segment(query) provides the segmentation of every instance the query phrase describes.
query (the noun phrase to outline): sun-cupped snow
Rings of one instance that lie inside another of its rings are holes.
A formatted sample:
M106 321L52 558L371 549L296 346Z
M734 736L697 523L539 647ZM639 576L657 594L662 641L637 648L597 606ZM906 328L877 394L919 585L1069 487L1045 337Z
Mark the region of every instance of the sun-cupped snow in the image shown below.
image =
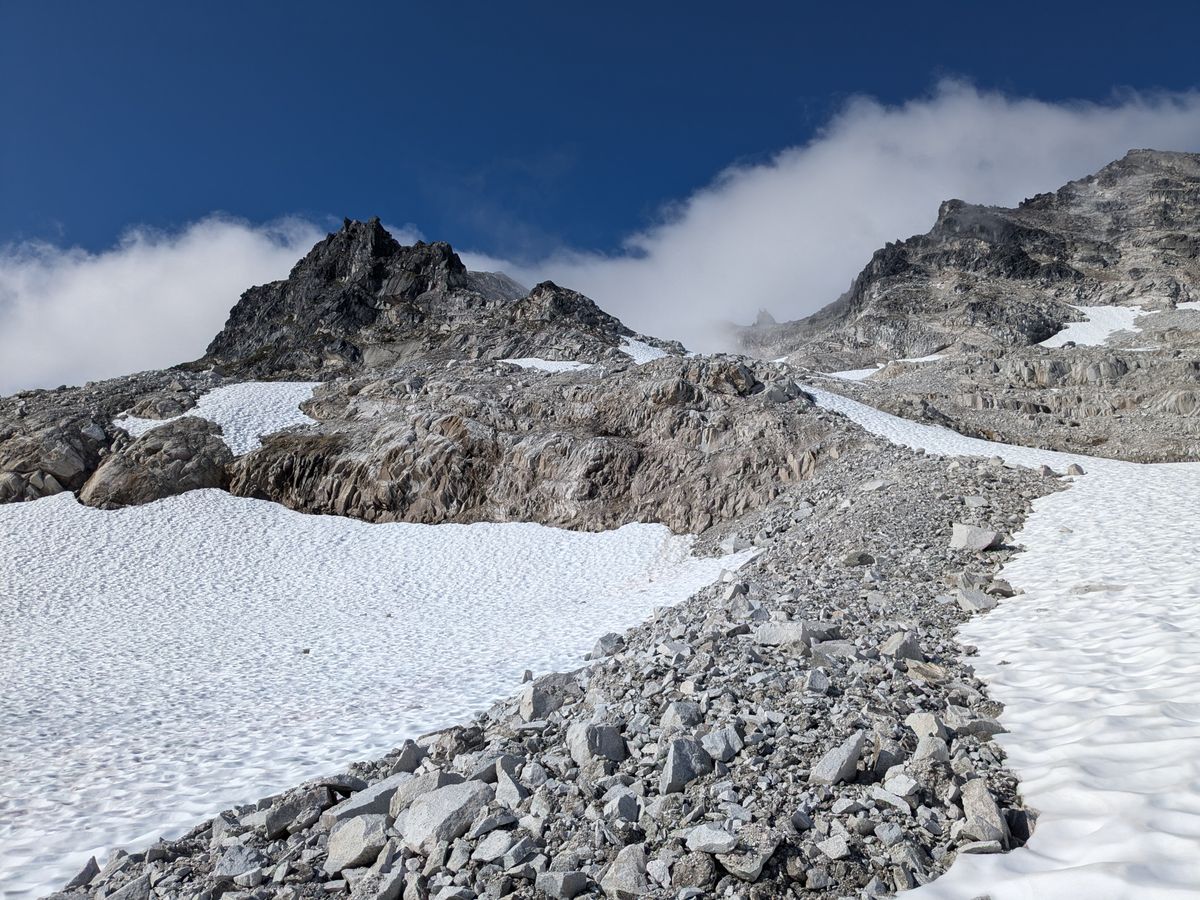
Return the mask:
M0 880L5 898L32 897L58 888L88 861L115 846L138 847L185 830L207 815L386 751L409 737L454 723L518 688L523 672L574 669L599 635L635 625L658 607L680 601L752 556L692 557L692 541L659 525L637 524L592 534L521 523L460 525L370 524L347 518L299 514L275 504L204 490L113 512L83 507L69 494L0 507L0 628L5 637L0 712Z
M621 347L619 349L639 365L654 361L669 356L667 352L640 340L629 338L623 338Z
M236 457L260 448L262 437L298 425L310 424L315 421L301 411L300 404L309 399L319 382L245 382L217 388L200 397L193 408L181 416L161 420L127 416L118 418L114 423L135 438L169 421L188 416L192 416L209 420L221 426L223 439Z
M548 360L539 358L508 358L499 361L519 366L525 369L543 371L553 373L572 371L582 371L592 368L591 364L575 361Z
M820 389L806 388L822 406L841 412L867 429L896 443L943 455L999 456L1018 466L1082 464L1087 474L1074 479L1069 489L1040 498L1015 541L1026 548L1000 574L1023 592L963 625L962 640L980 648L974 663L993 697L1006 705L1001 720L1010 733L999 736L1027 804L1041 814L1027 846L998 856L960 854L948 873L911 896L949 900L985 895L997 900L1040 898L1175 898L1200 894L1200 704L1195 697L1200 675L1200 571L1194 564L1195 536L1200 525L1200 463L1142 465L993 443L901 419Z
M1046 340L1041 342L1040 346L1051 348L1063 347L1066 342L1073 342L1079 346L1098 346L1106 344L1111 336L1122 331L1136 332L1141 330L1135 323L1137 319L1147 314L1141 307L1107 306L1074 306L1075 309L1086 315L1086 321L1082 322L1068 323L1065 328Z

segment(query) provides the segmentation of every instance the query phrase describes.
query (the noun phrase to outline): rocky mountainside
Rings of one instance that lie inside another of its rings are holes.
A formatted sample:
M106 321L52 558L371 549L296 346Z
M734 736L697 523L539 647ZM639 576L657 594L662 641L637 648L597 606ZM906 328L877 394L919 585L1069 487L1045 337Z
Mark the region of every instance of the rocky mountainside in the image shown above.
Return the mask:
M492 359L535 357L595 363L614 354L624 338L639 337L584 296L545 281L529 292L503 274L469 272L446 242L401 246L375 218L367 222L346 220L341 230L317 244L294 268L286 280L251 288L237 302L224 329L214 338L200 364L243 377L344 372L361 368L379 368L430 357Z
M1098 437L1167 455L1187 455L1191 431L1171 428L1200 409L1192 391L1200 370L1187 354L1200 311L1191 309L1194 157L1138 152L1095 176L1006 211L946 203L931 234L882 250L837 305L802 323L759 322L743 339L785 363L730 356L685 356L681 346L636 335L581 294L545 282L528 292L502 275L469 272L446 243L400 246L377 222L348 222L299 261L288 279L246 291L204 358L169 371L0 399L0 501L30 500L68 490L98 509L117 509L205 486L313 512L384 522L530 521L590 531L642 520L700 534L702 552L758 550L746 568L625 634L602 636L583 669L542 677L464 724L402 742L388 755L219 814L182 837L87 865L65 892L71 897L408 900L522 897L877 897L929 882L962 854L998 853L1022 845L1036 824L998 743L1000 711L955 638L957 626L1014 592L997 574L1034 500L1063 487L1055 472L1013 469L999 459L947 460L887 445L815 402L802 383L828 369L942 352L934 363L893 362L855 388L873 404L957 428L1029 442L1073 445ZM259 380L301 381L306 419L244 446L201 412L214 391L260 389ZM1035 346L1083 316L1083 304L1146 307L1146 328L1101 348ZM632 340L658 349L651 361L624 352ZM538 359L572 364L548 372Z
M813 316L798 321L775 324L763 322L740 331L739 338L746 350L769 359L790 354L794 361L824 371L850 369L892 359L914 358L955 349L967 351L1028 346L1044 340L1081 315L1073 306L1138 305L1157 311L1199 298L1195 286L1200 283L1200 155L1137 150L1092 175L1027 200L1014 209L978 206L952 199L943 203L930 232L879 249L843 296Z
M993 440L1147 462L1200 459L1200 158L1197 154L1133 151L1096 174L1028 200L1015 209L972 206L957 200L944 202L931 232L879 250L845 296L808 319L780 324L764 319L739 334L747 349L825 372L862 369L852 382L835 379L825 385L894 413ZM1089 325L1093 318L1116 322L1110 334Z

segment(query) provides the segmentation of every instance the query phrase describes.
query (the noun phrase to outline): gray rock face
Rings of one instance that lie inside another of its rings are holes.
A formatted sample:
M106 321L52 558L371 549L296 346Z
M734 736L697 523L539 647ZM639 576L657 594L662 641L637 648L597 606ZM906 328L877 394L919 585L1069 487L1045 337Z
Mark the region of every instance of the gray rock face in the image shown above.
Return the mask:
M817 444L834 449L830 423L818 418L808 397L799 393L786 403L765 405L760 397L767 382L782 380L782 367L718 357L703 359L672 357L642 365L557 374L525 374L483 363L462 364L447 370L413 365L381 377L367 375L330 382L306 408L320 423L301 432L269 436L258 451L238 458L231 468L230 491L238 495L274 500L294 509L380 521L444 522L527 521L572 528L603 529L638 521L662 522L676 531L694 533L763 505L786 485L811 477L818 464Z
M539 873L536 880L536 889L541 893L555 900L569 900L584 892L587 888L588 882L587 877L581 872L576 871L562 872L551 872Z
M227 482L226 467L233 459L232 453L220 436L220 427L211 422L193 417L185 417L153 429L107 457L80 491L80 500L87 505L107 509L140 504L200 488L223 488Z
M626 755L625 743L616 727L610 724L576 723L568 730L567 744L573 759L579 766L587 766L596 758L617 762L622 761Z
M217 883L226 883L231 882L236 878L261 868L267 864L268 858L259 850L244 846L233 846L224 851L214 866L212 874Z
M324 812L321 817L322 825L330 828L336 823L363 815L389 813L392 800L397 791L412 782L412 777L402 772L366 787Z
M686 843L689 850L714 854L731 852L738 844L738 838L734 835L715 825L705 824L691 829L687 834Z
M1136 150L1093 175L1028 200L1015 209L977 206L954 199L942 203L935 226L927 233L878 250L845 295L813 316L797 322L753 326L740 332L744 347L768 359L791 353L825 371L858 368L880 360L922 357L956 344L1001 348L1034 344L1052 336L1065 322L1078 321L1078 314L1067 304L1100 305L1129 301L1191 299L1200 274L1195 248L1200 227L1200 197L1193 186L1200 177L1200 155Z
M477 814L490 802L494 795L494 787L481 782L472 781L444 787L419 796L396 823L405 843L411 850L428 854L438 843L447 843L464 834Z

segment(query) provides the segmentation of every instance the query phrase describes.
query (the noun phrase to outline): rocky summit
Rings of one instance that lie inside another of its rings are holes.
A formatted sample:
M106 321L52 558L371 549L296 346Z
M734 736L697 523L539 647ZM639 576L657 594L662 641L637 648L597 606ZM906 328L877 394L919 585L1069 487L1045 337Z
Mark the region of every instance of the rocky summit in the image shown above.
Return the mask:
M1029 841L1038 821L998 740L1008 726L959 630L1018 593L999 569L1021 555L1020 534L1035 503L1086 477L1086 466L1017 468L996 457L943 458L885 443L829 406L815 385L969 435L1147 461L1195 458L1200 367L1196 360L1200 158L1139 150L1091 176L1007 210L946 201L930 233L880 249L844 297L806 321L778 324L765 315L740 338L755 355L688 355L680 345L637 334L580 294L545 281L529 291L502 274L469 272L447 243L399 245L377 221L350 222L316 245L285 280L247 290L203 358L169 370L0 399L0 502L30 501L69 491L101 511L136 506L202 487L365 522L533 522L590 532L645 521L698 535L697 553L755 552L749 563L627 632L602 634L575 669L533 677L471 718L422 735L398 735L392 752L219 812L182 834L92 860L56 896L67 898L470 900L518 898L882 897L932 882L962 857L1009 852ZM262 380L304 382L303 415L243 446L203 411L213 393ZM1124 326L1070 341L1063 330L1088 324L1099 307Z
M528 291L504 274L469 272L448 243L400 245L376 219L365 222L346 220L342 229L316 245L294 268L286 280L249 289L237 302L223 331L215 337L200 363L243 378L347 371L362 367L372 369L434 356L479 359L528 358L596 362L616 351L622 340L636 335L585 296L547 281Z

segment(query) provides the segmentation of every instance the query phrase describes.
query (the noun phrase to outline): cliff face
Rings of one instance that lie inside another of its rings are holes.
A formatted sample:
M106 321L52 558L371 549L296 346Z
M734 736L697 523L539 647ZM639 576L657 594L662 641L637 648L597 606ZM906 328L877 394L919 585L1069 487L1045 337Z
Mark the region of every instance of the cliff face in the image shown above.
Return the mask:
M1200 277L1200 155L1134 150L1124 158L1055 192L1030 198L1014 209L978 206L951 199L941 205L935 225L928 233L879 249L844 296L809 318L780 324L758 323L738 333L746 351L768 357L794 354L794 360L822 369L847 369L890 359L925 356L948 348L983 349L1034 345L1082 316L1072 306L1139 305L1149 309L1167 309L1192 298Z
M432 355L450 358L487 359L534 357L599 362L635 333L580 294L545 281L529 292L504 274L469 272L450 246L442 242L402 246L374 219L366 222L346 220L342 229L317 244L294 268L286 280L252 288L243 294L201 362L250 378L296 372L306 377L403 363Z

